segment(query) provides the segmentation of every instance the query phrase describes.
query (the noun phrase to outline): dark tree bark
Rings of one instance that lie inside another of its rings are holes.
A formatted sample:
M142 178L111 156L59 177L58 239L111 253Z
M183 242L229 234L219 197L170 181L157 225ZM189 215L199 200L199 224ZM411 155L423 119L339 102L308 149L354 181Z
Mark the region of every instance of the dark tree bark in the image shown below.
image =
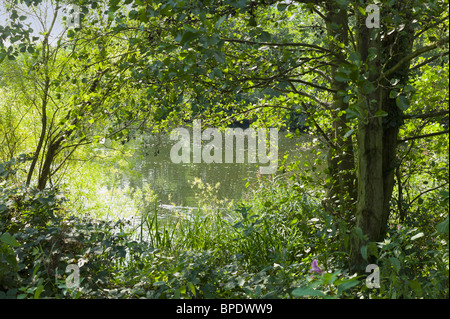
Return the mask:
M342 218L344 218L349 223L354 213L354 204L356 201L356 188L355 165L353 143L351 138L344 138L345 133L350 129L344 115L338 116L339 111L348 108L348 104L344 102L343 97L334 92L333 96L332 115L333 120L332 127L333 127L332 138L334 142L335 148L330 148L327 157L329 174L331 178L331 183L328 187L328 192L324 207L331 212L338 212ZM336 80L335 77L339 63L339 53L341 49L336 43L343 43L347 46L349 42L348 33L348 13L335 2L329 1L326 6L326 23L328 35L337 41L330 41L329 50L334 53L337 58L335 66L330 66L331 83L331 87L335 92L342 91L346 89L347 84Z
M375 91L365 97L362 93L359 102L367 105L369 116L359 122L358 133L358 149L359 153L358 176L358 192L357 219L356 226L360 228L367 239L355 238L351 253L350 266L357 270L363 270L365 264L360 251L361 247L368 242L382 241L386 234L391 208L391 202L395 179L395 171L398 165L397 160L397 141L400 127L403 123L402 121L403 113L396 104L396 100L390 97L390 92L393 88L392 80L401 85L406 84L408 77L409 63L405 62L388 76L382 73L382 67L389 68L396 65L411 53L413 40L411 36L413 32L407 25L405 32L395 32L388 36L386 30L382 30L385 37L381 40L380 34L377 35L378 30L364 28L364 17L360 17L358 40L360 53L363 61L367 60L370 51L377 52L377 58L369 63L370 74L369 79L376 87ZM397 3L395 9L404 12L408 12L407 3ZM384 118L372 116L377 112L381 110L388 114Z

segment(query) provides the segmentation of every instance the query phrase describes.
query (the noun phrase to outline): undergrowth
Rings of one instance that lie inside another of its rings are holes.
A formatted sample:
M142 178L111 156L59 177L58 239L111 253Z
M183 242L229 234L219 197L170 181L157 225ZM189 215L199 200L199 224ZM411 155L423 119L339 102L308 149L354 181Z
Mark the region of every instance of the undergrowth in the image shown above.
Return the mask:
M56 189L38 190L3 180L0 185L0 297L7 298L448 298L448 216L435 214L434 223L392 225L384 242L374 243L364 247L363 256L380 268L379 288L368 288L366 281L368 274L350 273L347 261L348 244L354 233L337 217L322 211L319 201L307 195L299 184L287 184L287 180L282 176L274 180L262 180L245 201L238 202L228 211L210 209L207 213L196 211L162 216L156 203L149 203L138 225L132 221L122 220L116 222L76 217L65 208L66 198ZM449 198L440 198L442 208Z

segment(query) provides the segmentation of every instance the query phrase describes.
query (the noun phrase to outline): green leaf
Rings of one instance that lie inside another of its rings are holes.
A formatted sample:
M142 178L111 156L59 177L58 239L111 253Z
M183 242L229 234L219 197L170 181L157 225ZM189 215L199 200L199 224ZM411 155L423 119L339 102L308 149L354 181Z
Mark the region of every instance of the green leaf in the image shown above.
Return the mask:
M215 28L217 28L225 21L226 17L226 15L222 15L224 16L221 16L215 24Z
M225 57L226 59L225 53L224 53L220 51L214 51L214 56L215 60L219 63L224 63L225 61Z
M367 246L365 245L363 245L360 250L361 252L361 256L362 254L363 259L367 261Z
M365 94L369 94L375 91L376 89L376 88L373 83L367 80L364 80L358 83L358 84L361 88L362 93Z
M345 75L341 73L339 75L339 73L335 76L335 80L339 82L346 82L350 80L350 78Z
M389 94L389 98L394 99L398 97L399 93L398 91L392 90L391 90Z
M416 293L421 294L422 290L421 285L417 280L412 280L410 281L409 281L408 285L409 285L411 289L413 289Z
M375 114L375 117L384 117L388 116L388 113L382 110L378 110Z
M437 225L437 231L442 234L449 234L449 218L448 216L445 220Z
M416 90L413 86L409 85L406 85L403 90L404 92L408 93L412 93L416 91Z
M354 131L354 129L351 129L345 133L344 138L344 139L350 136Z
M396 98L396 103L397 107L399 107L402 111L406 111L409 107L410 106L409 101L406 96L402 95L401 95Z
M447 190L441 190L439 193L440 197L441 195L441 200L447 200L448 202L449 198L449 191Z
M351 95L347 95L343 98L343 102L346 103L347 103L351 100L352 96Z
M8 54L5 52L0 52L0 63L4 61L3 60L7 57Z
M292 291L292 295L296 297L313 296L319 296L323 297L327 295L321 291L317 290L307 287L309 288L297 288Z
M180 42L181 45L185 45L197 38L199 37L199 34L191 31L188 31L183 34L183 35Z
M42 284L38 286L34 294L34 299L39 299L39 297L44 289L44 287Z
M251 17L248 22L248 25L254 27L258 26L257 25L257 22L255 18L253 17Z
M390 257L389 260L394 267L397 272L400 271L401 265L400 266L400 261L395 257Z
M287 8L288 4L283 3L279 3L277 6L278 11L282 12L283 11Z
M336 0L336 2L340 8L341 7L343 9L345 9L347 7L348 3L348 1L346 0Z
M346 290L359 284L361 282L355 278L351 278L353 279L346 280L341 283L337 285L338 291L338 293L341 293Z
M196 296L196 292L194 284L192 282L188 282L187 285L189 289L194 296Z
M358 67L361 61L361 57L360 53L355 51L356 52L352 52L349 56L349 59L352 63L358 65Z
M414 240L420 238L424 236L424 234L425 233L421 232L417 234L412 237L411 236L411 240Z
M354 118L363 118L363 116L359 113L351 109L348 109L344 112L346 112L346 117L347 119Z
M370 47L368 51L369 51L368 61L372 61L377 57L378 53L377 49L378 48Z
M238 1L233 1L229 4L232 6L238 8L245 8L247 4L247 0L236 0Z
M153 285L154 286L161 286L167 283L165 282L167 281L156 281L158 282L154 282Z
M8 233L5 233L0 236L0 241L14 247L20 247L20 245L14 237Z

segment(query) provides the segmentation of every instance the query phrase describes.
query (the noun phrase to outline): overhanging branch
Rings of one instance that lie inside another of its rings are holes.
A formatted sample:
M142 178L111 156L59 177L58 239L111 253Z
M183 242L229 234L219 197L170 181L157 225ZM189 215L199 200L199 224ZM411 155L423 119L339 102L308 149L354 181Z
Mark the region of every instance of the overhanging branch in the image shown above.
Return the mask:
M419 198L423 195L427 193L440 188L445 186L450 183L449 182L445 182L445 183L422 192L413 199L409 204L410 205L416 200Z
M444 131L427 134L410 137L399 140L398 139L398 143L401 143L407 141L419 139L424 138L441 135L444 134L448 134L449 132L449 130L444 130Z
M305 47L324 52L333 54L334 53L325 48L316 45L304 43L290 42L283 43L267 42L263 42L247 40L240 39L224 38L223 40L227 42L234 43L238 43L252 45L272 46L273 47Z
M416 65L411 68L411 70L414 70L419 68L427 64L432 62L437 59L446 55L449 55L449 51L447 51L443 53L429 58L423 62Z
M401 117L404 119L420 119L433 118L441 116L448 115L449 113L448 109L447 110L441 111L431 113L417 114L406 114Z
M445 43L448 43L449 39L449 36L448 36L444 38L431 45L420 48L404 57L395 65L385 72L382 73L383 76L387 78L400 68L401 66L409 61L422 54L437 48L441 45Z

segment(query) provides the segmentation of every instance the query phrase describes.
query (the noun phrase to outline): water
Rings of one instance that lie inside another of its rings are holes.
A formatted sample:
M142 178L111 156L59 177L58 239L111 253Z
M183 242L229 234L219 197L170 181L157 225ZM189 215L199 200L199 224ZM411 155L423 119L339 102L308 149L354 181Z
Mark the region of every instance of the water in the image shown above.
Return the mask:
M131 141L129 147L133 150L131 155L124 159L128 164L126 168L122 166L117 168L118 173L109 187L139 189L151 189L157 197L159 207L167 209L178 209L185 207L194 208L210 204L216 207L224 206L232 201L237 201L243 197L248 189L245 184L251 187L261 175L259 173L259 166L265 166L269 164L235 163L201 163L197 164L191 163L172 163L170 156L170 150L177 141L171 141L168 135L161 134L157 135L147 135L139 137ZM279 132L278 143L278 167L281 164L284 154L289 154L289 161L293 162L297 158L301 164L307 159L311 160L315 155L310 152L311 146L307 143L314 139L307 135L297 136L288 139L285 132Z

